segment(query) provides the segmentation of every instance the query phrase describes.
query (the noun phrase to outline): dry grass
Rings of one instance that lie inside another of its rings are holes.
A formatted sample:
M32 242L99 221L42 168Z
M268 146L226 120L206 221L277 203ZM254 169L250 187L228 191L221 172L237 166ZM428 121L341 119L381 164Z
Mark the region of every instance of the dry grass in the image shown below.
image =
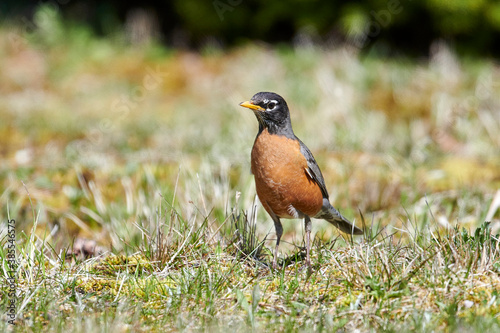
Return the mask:
M208 49L203 55L164 49L155 45L135 49L118 40L96 38L82 28L70 27L60 31L58 25L26 35L19 27L0 27L0 157L0 201L2 222L9 215L17 221L19 272L18 329L22 331L101 330L106 331L266 329L281 330L433 330L465 328L476 330L498 328L498 249L499 209L494 198L500 184L500 71L495 62L457 59L445 46L439 46L429 61L363 59L341 48L332 50L304 47L295 49L249 46L224 53ZM301 268L302 223L285 222L284 268L276 273L268 271L268 248L274 237L272 222L259 205L254 210L255 190L249 170L249 152L258 126L252 114L237 107L238 103L265 89L282 93L291 107L295 132L313 151L323 171L333 204L360 226L363 215L370 228L364 237L350 241L322 222L313 223L316 237L312 260L317 269L309 278ZM2 245L2 264L6 254Z

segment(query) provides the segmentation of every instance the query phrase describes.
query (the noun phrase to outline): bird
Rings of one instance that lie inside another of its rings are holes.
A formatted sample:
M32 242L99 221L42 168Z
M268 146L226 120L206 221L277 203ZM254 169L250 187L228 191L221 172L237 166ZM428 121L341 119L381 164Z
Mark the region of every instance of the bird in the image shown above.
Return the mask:
M280 242L283 232L281 219L304 219L304 224L306 236L306 265L311 271L310 250L311 218L322 219L327 221L345 233L356 235L360 235L364 232L353 224L331 205L328 193L322 173L311 151L294 133L288 106L284 98L273 92L259 92L248 101L243 102L238 105L252 110L258 121L259 127L251 152L251 171L254 176L257 195L263 207L273 220L277 237L274 253L272 268L276 270Z

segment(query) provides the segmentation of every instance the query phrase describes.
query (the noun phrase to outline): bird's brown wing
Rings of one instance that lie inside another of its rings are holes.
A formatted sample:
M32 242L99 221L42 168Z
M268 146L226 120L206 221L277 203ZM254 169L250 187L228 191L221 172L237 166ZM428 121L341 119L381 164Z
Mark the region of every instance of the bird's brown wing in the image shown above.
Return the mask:
M299 139L297 138L300 144L300 148L301 152L307 160L307 167L306 171L310 178L316 182L320 188L324 198L328 199L329 195L326 187L325 182L320 169L313 155L306 145Z
M346 233L357 235L363 234L363 231L354 225L330 204L329 197L321 171L309 149L298 139L300 145L301 151L307 161L307 167L306 171L310 178L316 182L320 188L323 195L323 206L316 216L313 217L317 218L324 219Z

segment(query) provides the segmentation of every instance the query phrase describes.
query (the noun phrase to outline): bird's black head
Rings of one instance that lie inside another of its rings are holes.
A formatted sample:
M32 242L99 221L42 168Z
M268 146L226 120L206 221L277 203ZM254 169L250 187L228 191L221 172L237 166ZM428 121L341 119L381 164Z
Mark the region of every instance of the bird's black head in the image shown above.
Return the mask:
M290 116L288 107L284 99L278 94L271 92L259 92L252 97L250 101L240 103L241 106L251 109L256 116L259 122L259 133L265 129L266 129L272 134L278 134L288 136L293 136L293 132L291 124Z

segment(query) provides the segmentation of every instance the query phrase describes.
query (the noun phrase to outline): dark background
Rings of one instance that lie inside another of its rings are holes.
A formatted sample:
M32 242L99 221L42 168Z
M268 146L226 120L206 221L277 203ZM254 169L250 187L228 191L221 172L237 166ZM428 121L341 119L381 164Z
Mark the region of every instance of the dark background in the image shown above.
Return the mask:
M3 0L0 5L0 15L4 21L13 22L21 20L32 23L34 14L40 6L57 9L67 23L78 23L89 25L97 34L106 35L121 29L130 29L133 41L153 37L169 47L199 49L209 45L227 48L240 45L250 41L277 42L290 44L304 41L330 47L347 43L359 48L362 52L373 51L383 55L427 56L433 41L444 39L461 55L500 57L500 2L496 0L394 0L390 1L374 0L350 1L328 0L301 0L279 1L253 0L183 0L161 1L120 1L116 0L98 1L59 0L39 1L25 1Z

